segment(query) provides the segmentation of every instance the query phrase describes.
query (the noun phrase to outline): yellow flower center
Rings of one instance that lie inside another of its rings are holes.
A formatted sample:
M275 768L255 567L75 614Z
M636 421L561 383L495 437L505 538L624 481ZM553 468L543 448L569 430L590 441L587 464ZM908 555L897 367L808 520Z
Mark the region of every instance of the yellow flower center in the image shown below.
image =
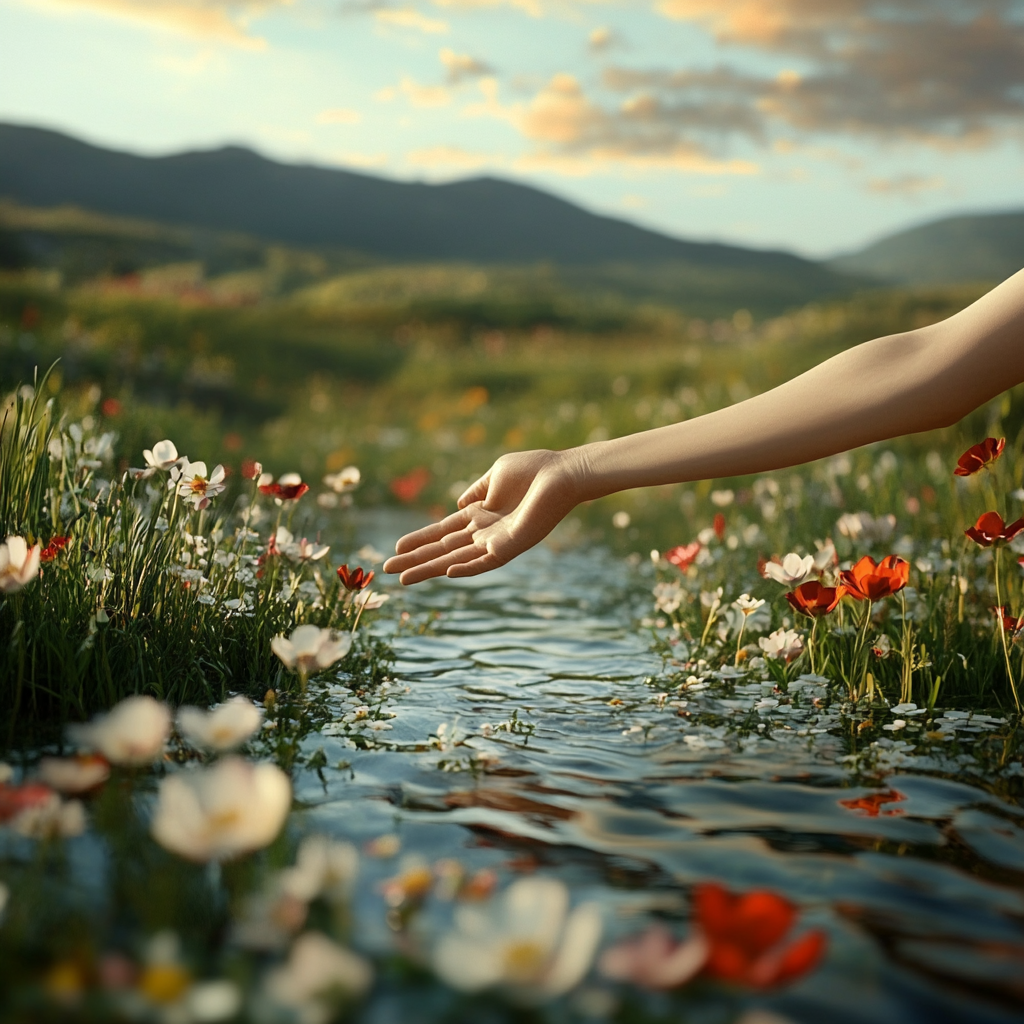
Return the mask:
M194 477L190 482L190 487L193 493L204 494L206 493L208 482L205 478L199 477Z
M241 819L242 815L238 809L229 809L210 816L209 821L210 830L226 830L236 825Z
M543 948L536 942L531 940L518 940L509 943L506 947L504 958L506 976L510 981L524 983L535 979L543 965L545 957Z
M189 987L191 979L187 971L177 964L158 964L146 968L139 981L139 989L148 1000L155 1003L170 1003L176 1001Z

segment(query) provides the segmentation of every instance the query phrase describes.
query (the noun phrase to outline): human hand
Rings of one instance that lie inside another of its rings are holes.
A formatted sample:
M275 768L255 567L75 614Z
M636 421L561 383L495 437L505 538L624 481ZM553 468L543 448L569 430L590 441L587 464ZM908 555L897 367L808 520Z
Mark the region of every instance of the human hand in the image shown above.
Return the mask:
M556 452L539 450L504 455L458 499L459 510L437 523L403 536L396 544L396 554L383 565L385 573L400 573L400 582L406 585L443 575L453 578L475 575L499 567L542 540L580 500L583 460L576 451Z

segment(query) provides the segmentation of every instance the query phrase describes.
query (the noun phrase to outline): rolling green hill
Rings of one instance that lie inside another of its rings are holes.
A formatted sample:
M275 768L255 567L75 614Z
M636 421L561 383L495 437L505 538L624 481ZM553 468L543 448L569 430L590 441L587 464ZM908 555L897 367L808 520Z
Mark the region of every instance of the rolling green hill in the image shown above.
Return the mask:
M1024 210L993 214L956 216L933 222L886 237L860 251L831 260L828 265L838 272L862 275L888 282L916 285L928 285L978 281L1000 281L1024 267Z
M237 147L151 158L102 149L52 131L0 123L0 199L19 209L88 211L116 219L117 246L92 234L92 253L103 252L109 274L155 265L157 226L175 229L175 239L161 238L169 262L199 258L211 274L211 263L242 270L252 240L317 253L335 267L358 253L366 262L557 266L582 290L610 288L634 298L667 303L704 315L727 314L742 306L767 315L822 297L850 291L850 278L794 254L680 240L587 210L536 189L489 177L436 185L396 181L324 167L284 165ZM0 261L41 263L62 268L89 262L82 231L60 227L11 228L0 246ZM140 262L133 267L126 222L145 222L145 232L135 231L133 246Z

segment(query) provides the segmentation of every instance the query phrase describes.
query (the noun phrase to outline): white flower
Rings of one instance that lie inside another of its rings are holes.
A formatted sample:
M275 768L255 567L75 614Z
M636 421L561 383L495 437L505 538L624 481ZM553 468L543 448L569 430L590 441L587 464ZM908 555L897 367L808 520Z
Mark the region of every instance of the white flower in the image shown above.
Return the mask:
M612 525L617 529L625 529L629 527L631 522L631 517L629 513L623 510L615 512L612 518Z
M355 489L361 481L361 472L356 466L346 466L337 473L328 475L323 478L323 483L336 493L341 494Z
M79 755L68 758L45 757L39 762L38 775L43 783L60 792L67 794L77 794L90 791L106 781L110 774L110 766L104 758L93 755Z
M8 822L9 828L21 835L34 839L65 838L81 835L86 829L85 811L81 802L77 800L64 801L54 792L46 799L35 803L21 811Z
M304 538L296 541L293 534L285 527L279 525L268 547L295 561L315 561L324 557L330 550L329 546L317 544Z
M839 518L836 525L841 534L854 541L860 540L866 543L881 542L887 541L894 531L896 523L896 517L891 513L883 516L873 517L869 512L846 513Z
M164 440L155 444L152 450L144 450L143 453L147 466L154 470L160 470L165 471L169 470L178 463L179 457L176 447L170 440Z
M24 538L14 535L6 537L6 542L0 545L0 593L13 593L19 591L35 578L39 570L41 551L39 545L29 547Z
M804 644L801 635L794 630L780 629L770 634L767 638L761 637L758 642L766 658L773 660L781 660L788 663L796 659L804 651Z
M818 549L813 558L815 571L821 573L830 568L838 563L838 556L831 538L829 537L824 542L814 541Z
M339 634L331 630L308 624L297 627L288 638L282 635L274 637L271 643L272 650L287 668L306 676L327 668L343 658L348 653L353 639L349 633Z
M205 509L210 503L210 499L226 489L224 467L218 464L209 475L205 462L189 462L186 457L183 461L177 483L179 495L192 503L196 510Z
M286 964L269 972L264 983L264 993L270 1002L290 1012L299 1024L324 1024L335 1017L335 1004L340 996L358 997L368 989L372 981L372 968L363 958L336 944L320 932L303 933L295 942Z
M564 884L554 879L526 878L513 882L497 905L486 908L464 905L455 911L455 930L442 937L434 952L435 971L451 986L468 992L498 986L507 989L512 997L523 1003L538 1003L556 997L575 987L588 971L600 938L601 920L596 903L583 904L568 914L569 893Z
M678 609L684 600L685 593L679 581L670 582L661 582L655 585L652 592L655 599L655 605L656 609L670 615Z
M390 599L390 595L377 592L368 589L359 592L355 594L352 600L354 605L361 608L366 611L372 611L378 609Z
M68 731L73 742L98 752L112 764L137 766L153 762L161 755L170 730L170 711L166 705L148 696L134 696L121 701L107 713L96 716L89 724L71 726Z
M768 561L764 566L763 573L764 577L787 586L798 584L807 580L813 573L815 569L815 558L811 554L802 558L796 553L788 553L780 563Z
M712 504L718 507L726 507L732 504L735 498L734 492L728 488L723 490L716 490L711 492L710 497Z
M238 747L260 729L263 717L262 711L246 698L238 696L208 711L188 706L181 707L177 714L177 727L184 739L194 747L207 751L221 753Z
M324 836L310 836L303 840L298 850L295 865L279 874L278 883L282 892L307 904L321 895L333 902L344 900L348 897L358 872L358 853L352 844L334 841Z
M287 776L275 764L263 763L254 765L237 757L228 757L207 768L182 772L162 779L151 828L154 839L169 850L193 861L226 860L267 846L276 839L291 806L291 785Z
M732 603L732 607L741 612L745 617L750 615L766 604L764 599L754 599L749 594L743 593Z

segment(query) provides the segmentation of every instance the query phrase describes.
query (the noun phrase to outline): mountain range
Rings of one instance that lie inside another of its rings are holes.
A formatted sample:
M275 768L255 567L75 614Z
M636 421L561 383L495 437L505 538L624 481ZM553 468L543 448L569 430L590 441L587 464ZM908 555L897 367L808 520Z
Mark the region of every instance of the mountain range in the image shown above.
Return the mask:
M333 264L362 260L398 263L453 262L498 265L552 265L580 270L620 267L642 292L645 277L678 284L682 301L705 290L752 294L751 308L789 305L875 283L927 284L1003 278L1024 265L1024 212L955 217L896 234L858 252L820 263L788 253L682 240L608 216L597 215L539 189L486 176L438 185L396 181L340 169L279 163L237 146L151 158L101 148L49 129L0 123L0 202L37 210L71 207L116 219L130 235L149 234L150 259L214 250L241 253L252 239L330 255ZM60 246L38 224L32 229L0 223L0 260L46 262ZM159 242L139 224L177 230L177 243Z

